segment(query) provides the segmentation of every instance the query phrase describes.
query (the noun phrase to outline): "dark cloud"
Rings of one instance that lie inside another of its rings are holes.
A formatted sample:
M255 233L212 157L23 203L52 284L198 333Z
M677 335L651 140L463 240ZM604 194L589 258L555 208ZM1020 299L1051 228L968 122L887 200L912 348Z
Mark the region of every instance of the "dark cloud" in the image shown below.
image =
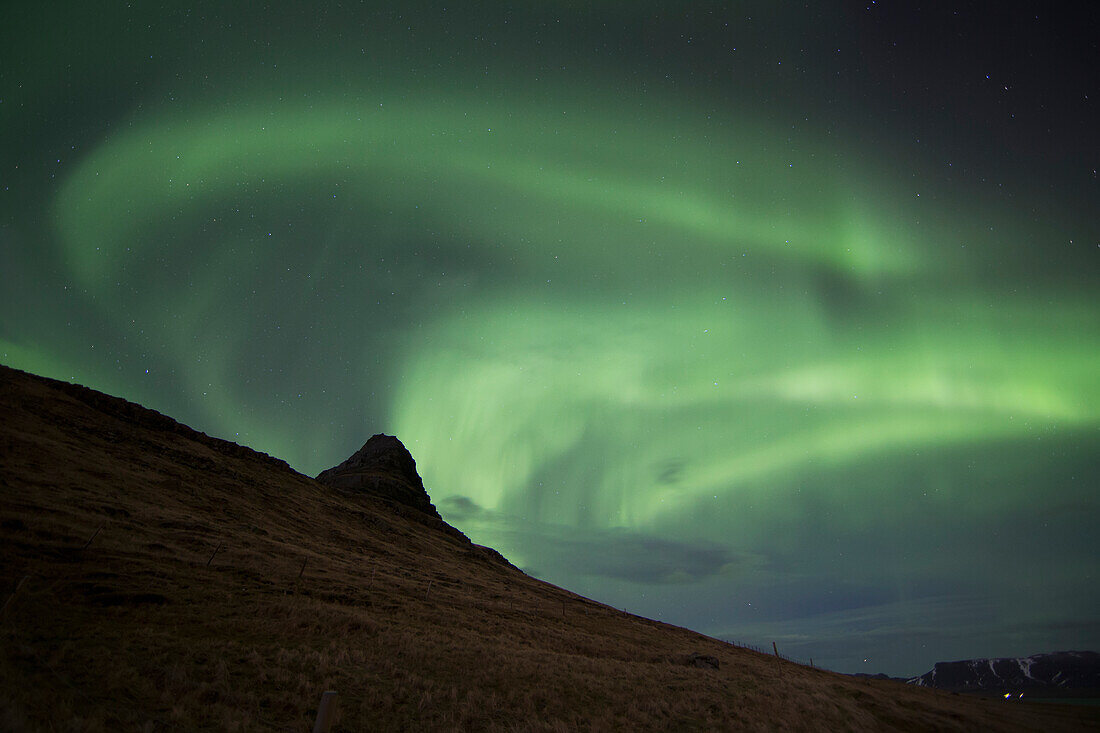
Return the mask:
M514 516L485 509L468 496L449 496L436 504L447 520L483 531L508 535L509 544L537 559L538 566L526 568L534 574L552 578L564 574L610 578L643 584L671 584L692 583L718 576L731 574L760 562L759 557L734 552L729 548L710 541L678 541L629 529L580 530L558 525L525 521Z

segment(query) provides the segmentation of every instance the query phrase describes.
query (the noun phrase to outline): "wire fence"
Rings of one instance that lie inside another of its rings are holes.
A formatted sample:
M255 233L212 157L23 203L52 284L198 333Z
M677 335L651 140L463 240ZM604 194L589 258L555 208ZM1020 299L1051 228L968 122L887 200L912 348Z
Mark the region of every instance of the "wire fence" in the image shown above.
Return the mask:
M799 665L813 667L815 666L812 658L806 660L786 655L778 652L774 641L772 650L765 649L749 643L730 639L718 639L737 648L754 651L763 654L773 655L779 658Z

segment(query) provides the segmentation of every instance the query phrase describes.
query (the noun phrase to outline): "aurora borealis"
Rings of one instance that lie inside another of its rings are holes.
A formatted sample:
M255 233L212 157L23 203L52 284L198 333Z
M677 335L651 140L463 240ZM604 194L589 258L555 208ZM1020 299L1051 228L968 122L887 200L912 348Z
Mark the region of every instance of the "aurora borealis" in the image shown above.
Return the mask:
M212 434L273 454L311 476L343 460L375 432L395 433L413 453L434 502L448 521L539 577L616 606L717 636L767 645L836 670L917 675L937 661L1100 647L1097 544L1100 437L1100 336L1096 41L1078 35L1096 20L1013 3L922 11L841 2L782 8L772 3L543 3L531 10L499 5L268 4L224 3L24 7L0 31L0 269L0 362L123 396Z

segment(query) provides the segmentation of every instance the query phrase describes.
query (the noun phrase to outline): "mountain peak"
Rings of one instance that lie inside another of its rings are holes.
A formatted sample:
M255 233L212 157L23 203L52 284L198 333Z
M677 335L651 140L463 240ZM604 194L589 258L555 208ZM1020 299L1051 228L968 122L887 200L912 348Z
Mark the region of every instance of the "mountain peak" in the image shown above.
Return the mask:
M435 518L440 517L429 496L417 471L415 460L397 437L383 434L377 434L369 438L363 446L345 461L334 467L323 471L316 477L318 481L335 488L354 491L360 491L408 506Z
M1063 651L1018 658L986 658L936 663L931 671L909 680L909 684L958 691L990 691L1023 690L1049 692L1053 691L1077 691L1079 697L1095 697L1100 687L1100 654L1089 651Z

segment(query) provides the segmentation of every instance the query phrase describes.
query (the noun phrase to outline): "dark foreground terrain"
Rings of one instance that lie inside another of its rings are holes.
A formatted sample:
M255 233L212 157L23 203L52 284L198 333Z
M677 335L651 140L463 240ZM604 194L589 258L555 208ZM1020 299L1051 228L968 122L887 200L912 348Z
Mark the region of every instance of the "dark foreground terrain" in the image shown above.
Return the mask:
M1005 703L811 669L613 609L526 576L488 550L477 547L429 513L361 491L317 482L266 456L199 434L155 412L90 390L0 367L0 657L0 730L310 730L323 690L339 692L339 718L333 730L1044 730L1100 729L1100 709Z

